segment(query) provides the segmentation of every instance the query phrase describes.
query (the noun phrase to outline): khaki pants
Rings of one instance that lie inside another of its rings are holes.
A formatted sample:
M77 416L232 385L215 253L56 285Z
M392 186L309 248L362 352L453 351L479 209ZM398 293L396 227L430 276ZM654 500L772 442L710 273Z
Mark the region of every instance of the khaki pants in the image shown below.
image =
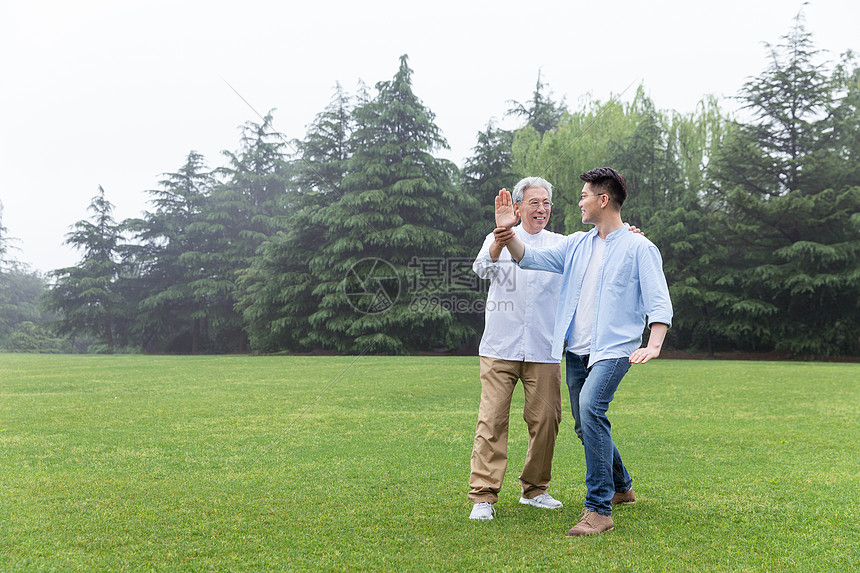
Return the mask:
M482 389L476 433L471 460L470 490L468 497L474 502L497 502L507 467L507 446L511 399L518 380L522 380L525 400L523 415L529 434L528 450L520 479L523 497L530 499L546 492L551 478L551 468L558 428L561 420L560 365L556 363L538 363L510 361L480 356Z

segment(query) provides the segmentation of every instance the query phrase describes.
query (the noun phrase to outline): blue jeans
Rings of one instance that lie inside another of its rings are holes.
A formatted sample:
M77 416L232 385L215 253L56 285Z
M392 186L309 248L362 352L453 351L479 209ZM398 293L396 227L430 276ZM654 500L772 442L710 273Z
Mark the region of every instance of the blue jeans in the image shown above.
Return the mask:
M615 392L630 366L628 358L605 359L590 365L587 357L566 352L566 380L569 390L572 414L575 421L575 431L584 445L586 464L586 493L585 507L607 517L612 513L611 500L615 492L626 492L632 488L632 481L611 438L611 425L606 414Z

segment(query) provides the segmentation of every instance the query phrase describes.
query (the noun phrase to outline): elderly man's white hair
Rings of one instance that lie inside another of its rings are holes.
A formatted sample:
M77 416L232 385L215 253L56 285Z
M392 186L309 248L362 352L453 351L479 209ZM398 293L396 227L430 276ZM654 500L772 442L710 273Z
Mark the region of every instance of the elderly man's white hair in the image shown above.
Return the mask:
M552 198L552 185L544 179L539 177L526 177L518 182L511 193L513 202L518 203L522 202L525 190L531 187L539 187L547 190L550 201Z

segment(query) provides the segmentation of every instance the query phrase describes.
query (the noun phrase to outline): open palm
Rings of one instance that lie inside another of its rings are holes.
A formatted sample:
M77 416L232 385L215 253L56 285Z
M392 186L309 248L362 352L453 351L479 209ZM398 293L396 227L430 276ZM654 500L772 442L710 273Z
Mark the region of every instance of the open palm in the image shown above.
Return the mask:
M517 224L518 218L514 210L512 198L510 193L505 189L501 189L495 200L495 220L497 227L501 227L510 228Z

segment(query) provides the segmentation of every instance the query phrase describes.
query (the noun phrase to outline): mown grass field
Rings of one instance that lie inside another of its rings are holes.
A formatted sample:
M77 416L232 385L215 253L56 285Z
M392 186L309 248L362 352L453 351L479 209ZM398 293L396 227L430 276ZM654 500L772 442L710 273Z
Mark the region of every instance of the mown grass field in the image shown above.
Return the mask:
M615 509L616 530L591 538L566 538L563 533L578 520L584 494L584 459L569 413L564 413L550 491L566 505L559 511L546 511L520 505L517 479L527 439L519 390L512 413L509 469L495 521L471 523L466 495L470 456L480 390L477 358L394 357L213 357L0 355L0 571L823 571L857 571L860 556L860 364L659 360L630 370L610 409L614 437L635 481L638 503Z

